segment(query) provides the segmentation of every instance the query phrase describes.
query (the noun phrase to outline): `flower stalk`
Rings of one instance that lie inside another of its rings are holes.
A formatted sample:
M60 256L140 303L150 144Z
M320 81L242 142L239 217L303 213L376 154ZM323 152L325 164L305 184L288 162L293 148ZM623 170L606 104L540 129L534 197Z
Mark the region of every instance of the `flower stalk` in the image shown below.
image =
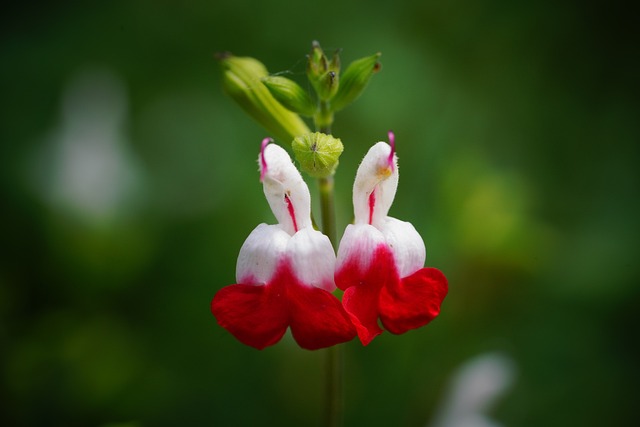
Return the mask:
M342 426L344 407L343 382L343 355L342 346L338 345L326 349L326 407L327 427L338 427ZM329 239L335 249L337 246L337 237L335 215L334 192L334 181L333 176L318 179L320 195L322 219L322 231Z
M344 402L343 389L343 364L344 366L343 357L342 346L337 345L326 349L327 354L326 361L327 382L326 395L327 408L326 417L327 415L326 425L329 427L341 427L343 424Z
M314 121L317 131L323 133L327 134L331 134L331 128L334 118L334 114L330 107L329 101L324 101L320 100L318 104L318 109L314 116Z
M344 412L344 359L342 346L338 345L326 349L326 360L325 364L326 374L326 394L325 398L326 412L326 426L331 427L339 427L343 426ZM322 223L322 231L329 239L333 247L337 251L337 232L334 195L334 178L332 174L326 177L318 178ZM333 114L329 109L327 101L319 101L319 110L314 119L317 131L330 135L333 121Z

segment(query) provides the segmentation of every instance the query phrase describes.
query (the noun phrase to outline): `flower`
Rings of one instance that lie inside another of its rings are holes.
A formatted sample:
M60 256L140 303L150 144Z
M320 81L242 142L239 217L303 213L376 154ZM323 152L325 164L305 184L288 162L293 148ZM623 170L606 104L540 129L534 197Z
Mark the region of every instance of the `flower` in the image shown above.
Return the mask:
M307 186L285 150L274 144L267 145L271 139L267 138L263 141L259 159L260 171L265 195L272 210L278 221L277 225L260 224L251 233L242 246L238 258L236 270L236 284L225 287L218 291L211 303L211 310L220 325L226 329L244 344L260 349L277 343L289 326L296 342L303 348L311 350L327 347L353 339L356 333L349 317L336 297L330 293L336 289L333 277L336 257L329 239L321 233L313 229L310 217L310 194Z
M434 268L423 268L426 255L424 242L411 223L386 216L396 193L398 181L397 159L393 133L389 132L390 145L384 142L379 142L369 149L358 169L353 190L353 200L355 215L354 224L347 226L338 248L335 278L336 285L344 291L343 306L350 315L362 344L366 345L382 331L378 323L378 317L387 331L397 335L427 324L439 314L441 304L448 291L447 281L443 273Z

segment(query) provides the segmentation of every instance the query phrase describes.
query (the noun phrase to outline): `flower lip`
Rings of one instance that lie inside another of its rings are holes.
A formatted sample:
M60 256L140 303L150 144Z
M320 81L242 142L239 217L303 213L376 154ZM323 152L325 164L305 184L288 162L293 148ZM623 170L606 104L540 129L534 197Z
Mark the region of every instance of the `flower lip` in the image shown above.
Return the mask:
M261 144L260 159L261 164L260 165L260 182L262 182L267 171L267 165L264 154L265 152L266 146L270 143L275 141L271 137L267 137L262 140Z

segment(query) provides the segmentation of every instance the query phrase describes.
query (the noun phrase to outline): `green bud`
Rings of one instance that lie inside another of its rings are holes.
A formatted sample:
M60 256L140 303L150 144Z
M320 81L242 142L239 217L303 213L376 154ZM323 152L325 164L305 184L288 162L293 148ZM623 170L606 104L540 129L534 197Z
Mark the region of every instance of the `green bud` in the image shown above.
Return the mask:
M318 80L327 70L328 66L326 57L320 45L317 41L313 41L311 53L307 57L307 74L310 81Z
M334 71L327 71L322 77L315 86L316 91L320 99L327 101L329 100L337 93L339 85L339 75Z
M368 83L372 75L379 70L381 66L378 60L381 55L379 52L374 55L356 60L350 64L342 75L340 86L335 96L331 101L331 110L338 111L350 104L361 95Z
M306 91L294 81L284 77L278 76L268 76L261 79L263 83L274 97L277 100L290 111L307 116L312 116L316 110L316 105Z
M229 54L219 55L223 71L223 89L232 98L254 119L276 138L287 142L299 135L308 133L309 129L298 114L288 110L274 98L261 79L268 76L268 72L265 66L258 60L248 57L237 57Z
M339 86L340 64L339 51L336 51L330 62L317 41L312 42L312 50L310 55L308 55L307 71L307 75L319 98L324 101L328 101L337 93Z
M296 159L300 163L301 169L314 178L322 178L330 176L334 173L338 165L340 156L343 150L343 145L340 139L323 133L316 132L298 136L294 139L292 146Z

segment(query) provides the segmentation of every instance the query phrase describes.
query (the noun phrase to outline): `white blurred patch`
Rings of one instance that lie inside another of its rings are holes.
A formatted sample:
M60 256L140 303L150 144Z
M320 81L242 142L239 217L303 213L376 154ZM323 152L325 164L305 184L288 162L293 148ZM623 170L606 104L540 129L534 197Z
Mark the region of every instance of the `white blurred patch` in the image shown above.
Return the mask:
M111 223L129 215L136 204L142 188L141 169L127 142L124 132L125 121L127 114L127 100L125 90L120 80L107 70L90 70L77 75L65 90L61 107L60 123L45 140L42 148L35 156L33 172L37 191L52 208L92 224Z
M487 353L474 358L466 362L454 373L449 384L448 391L438 409L430 427L499 427L501 424L489 418L487 413L495 403L512 385L515 377L515 365L511 359L499 353Z

